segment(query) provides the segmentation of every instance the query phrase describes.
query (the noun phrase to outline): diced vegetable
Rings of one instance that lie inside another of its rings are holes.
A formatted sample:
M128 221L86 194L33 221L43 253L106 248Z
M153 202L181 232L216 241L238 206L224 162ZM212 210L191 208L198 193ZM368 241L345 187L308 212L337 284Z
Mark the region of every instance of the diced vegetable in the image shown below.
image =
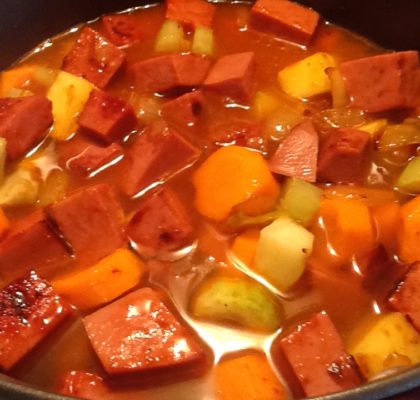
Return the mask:
M34 80L38 83L46 87L49 87L53 84L55 79L57 75L57 71L51 68L48 68L39 66L35 68L33 75Z
M218 277L206 283L199 289L193 301L192 308L192 314L197 318L218 322L225 321L234 323L247 328L264 331L271 332L277 329L280 325L279 311L275 304L275 300L266 289L253 282L238 278L222 277Z
M288 217L281 217L262 230L258 244L255 262L255 269L259 273L269 282L280 289L285 290L292 286L303 274L307 257L311 254L313 245L313 234Z
M290 104L286 102L282 102L275 110L268 114L263 126L263 132L266 137L272 140L279 140L283 139L286 133L297 125L302 121L303 117L304 108L299 104Z
M63 171L59 169L54 169L56 170L51 171L45 181L41 188L39 195L39 201L41 206L45 206L56 202L63 199L65 197L66 191L68 184L68 178L67 174Z
M401 217L399 204L395 202L388 203L379 206L371 208L372 217L375 224L378 243L383 245L390 253L395 253L397 249L398 229Z
M82 78L74 76L62 70L57 76L53 84L49 90L47 96L53 105L54 126L51 133L52 137L58 140L65 140L76 130L77 124L77 118L88 99L90 94L94 87L90 82Z
M409 323L401 313L392 313L381 317L364 335L352 349L350 352L355 358L363 375L367 378L371 378L380 372L390 367L403 366L410 366L420 362L420 336L416 331Z
M279 186L271 174L267 164L261 154L243 147L235 146L229 146L219 149L214 153L202 164L193 177L193 182L196 189L196 196L195 203L198 210L202 215L215 220L221 221L228 217L233 210L250 215L258 215L269 211L274 208L279 194Z
M280 99L273 95L269 93L262 91L258 91L254 96L252 108L255 115L258 119L264 119L269 114L276 109L280 107L281 103Z
M420 196L418 196L401 207L401 222L399 236L399 256L404 263L412 263L420 260Z
M236 257L247 266L251 266L253 264L260 235L260 231L256 229L250 229L243 232L236 237L231 248L232 253Z
M388 125L383 133L379 142L379 151L386 151L390 150L394 148L401 147L413 144L420 144L420 122L416 122L414 123L407 123L396 125Z
M366 187L349 185L333 185L325 188L324 193L325 198L330 199L351 199L358 200L364 203L368 206L376 206L381 205L398 200L394 191L387 189L382 189L370 187Z
M340 72L339 68L328 68L326 72L331 82L331 91L333 103L333 108L340 108L345 107L348 103L349 98L348 97L343 78Z
M396 183L397 187L407 192L412 193L420 193L420 157L416 157L411 160L402 172L399 177Z
M375 136L380 133L382 133L385 129L387 127L388 123L387 119L379 119L369 122L357 127L358 130L364 131L369 133L373 136Z
M5 97L9 95L10 91L13 89L21 89L25 87L30 81L33 75L34 70L34 66L22 66L6 71L2 72L1 77L1 97Z
M358 200L348 199L326 199L321 202L320 213L327 235L329 243L337 254L346 258L350 258L355 255L362 255L375 248L375 235L370 213L368 207L362 202Z
M7 143L6 139L0 137L0 184L1 184L4 178L6 159L6 147Z
M39 184L32 176L31 171L21 168L10 175L6 177L3 183L0 187L0 206L13 206L34 204L38 198Z
M8 230L10 226L10 225L9 221L4 212L0 207L0 240L2 239Z
M252 353L224 360L215 367L216 381L217 400L237 400L241 399L254 400L287 400L289 397L285 389L273 371L264 354L256 353Z
M313 115L313 122L319 132L324 134L328 134L332 128L354 128L358 129L358 127L366 122L366 118L364 113L362 110L351 108L340 108L338 109L334 108L321 111Z
M163 24L158 33L155 44L155 52L181 52L189 50L190 45L189 41L185 38L183 29L181 25L177 22L172 20L166 20Z
M278 75L278 80L281 87L287 94L299 98L306 98L325 93L331 91L331 82L326 72L327 68L332 68L336 67L336 62L334 58L327 53L319 52L308 57L281 70Z
M12 88L6 95L6 97L14 98L23 97L33 96L34 94L34 93L28 90L15 88Z
M192 53L210 56L214 53L214 39L213 30L207 27L202 26L198 26L195 30L193 38L192 47Z
M281 201L281 207L284 212L299 223L305 226L312 222L319 208L323 192L323 191L314 185L297 178L289 178L285 186L283 197Z
M56 279L51 284L57 292L68 300L80 310L88 310L102 305L111 301L138 284L145 270L144 264L136 255L129 250L124 248L120 248L110 255L104 258L94 265L90 267Z

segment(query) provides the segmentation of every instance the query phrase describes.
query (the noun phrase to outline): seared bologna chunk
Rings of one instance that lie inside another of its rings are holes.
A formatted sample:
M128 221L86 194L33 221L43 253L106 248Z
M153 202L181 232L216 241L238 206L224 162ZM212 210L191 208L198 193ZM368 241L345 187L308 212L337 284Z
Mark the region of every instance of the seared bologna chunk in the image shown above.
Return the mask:
M106 147L102 147L94 145L90 145L84 149L82 153L68 160L67 164L67 168L77 172L82 175L88 175L105 166L123 155L123 150L121 146L115 143L114 143Z
M172 89L199 86L204 80L208 72L210 65L209 60L201 56L190 54L173 54L156 57L135 63L132 67L132 72L134 76L137 89L143 92L164 92Z
M91 400L101 400L111 392L102 378L98 375L82 371L70 371L63 376L58 384L57 391L59 393L68 396Z
M279 174L302 179L311 182L315 182L317 174L317 162L319 142L318 134L315 130L311 121L307 120L295 127L282 141L279 145L273 157L270 162L270 168L272 172Z
M154 251L170 251L178 249L191 243L193 238L193 230L191 222L179 198L171 191L164 189L155 194L141 204L136 213L130 222L127 231L128 237L138 245Z
M364 110L368 112L380 112L395 109L415 107L418 103L420 92L419 57L417 51L406 51L386 54L363 58L346 62L341 65L341 72L349 95L353 106Z
M215 6L204 0L166 0L167 9L166 14L166 18L168 19L177 21L188 29L193 29L199 26L211 27L215 12Z
M232 54L221 57L211 69L207 77L204 82L204 87L208 90L219 94L231 100L244 101L249 101L252 96L254 80L255 64L255 56L253 52L240 53Z
M364 160L369 143L369 133L351 128L343 128L332 131L327 138L321 148L318 161L318 179L325 182L340 183L360 183L362 177Z
M59 238L50 227L42 211L43 210L39 210L15 222L7 235L0 243L0 281L7 282L17 278L32 269L36 270L44 276L48 277L54 273L57 269L64 266L70 262L70 254Z
M119 69L125 61L125 53L106 39L93 29L86 27L82 31L78 40L63 61L62 70L66 71L74 75L82 77L93 83L100 88L104 88Z
M201 152L177 132L172 128L161 122L157 122L149 127L142 135L140 135L127 152L122 164L123 172L121 178L121 187L125 194L129 196L133 196L158 182L162 183L177 173L191 165L199 158Z
M104 142L109 143L120 139L135 129L137 125L137 120L135 112L131 105L124 100L102 91L95 90L91 92L90 96L82 112L79 117L78 122L84 132Z
M355 363L351 356L346 353L343 343L335 327L329 317L326 313L319 313L309 321L299 326L296 331L285 338L281 342L281 347L290 364L301 384L306 395L310 397L315 396L319 396L351 388L360 384L361 380Z
M14 160L24 155L44 138L48 132L48 128L53 124L52 108L52 104L47 98L40 96L29 96L31 97L13 98L0 98L0 137L6 138L7 144L6 149L8 160Z
M204 97L200 91L193 91L195 92L188 93L174 99L163 104L161 109L162 115L165 119L167 121L177 126L183 127L186 126L191 126L195 125L201 114L202 108L205 100Z
M106 16L102 18L102 22L106 35L112 43L118 46L131 45L141 40L144 36L143 28L141 27L140 22L135 16L129 15L113 15L111 16Z
M403 280L392 294L389 300L390 305L396 310L407 316L417 330L420 332L420 263L415 263L410 269Z
M123 245L124 241L124 234L122 225L123 213L112 188L109 184L99 184L89 187L80 189L65 199L49 207L49 211L50 215L56 224L59 230L72 248L77 258L78 264L90 265L111 253Z
M203 363L205 359L204 351L187 330L168 309L157 292L149 288L142 288L120 299L84 318L84 322L87 333L95 351L107 373L113 375L140 372L149 372L162 369L185 367L196 367L198 363Z
M305 45L309 44L315 32L320 19L320 15L311 9L302 6L293 2L288 1L270 0L258 0L251 10L250 23L251 28L262 32L271 33L283 39Z
M0 292L0 368L7 371L26 355L58 325L71 311L70 306L55 294L51 286L44 280L38 277L36 273L32 271L25 276L11 283Z

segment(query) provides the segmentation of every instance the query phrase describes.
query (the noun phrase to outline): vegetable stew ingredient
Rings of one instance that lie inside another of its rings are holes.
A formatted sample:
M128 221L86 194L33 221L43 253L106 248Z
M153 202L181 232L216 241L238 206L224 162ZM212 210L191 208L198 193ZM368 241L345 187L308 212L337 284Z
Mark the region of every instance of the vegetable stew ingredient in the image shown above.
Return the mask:
M15 206L35 204L38 198L39 189L39 185L38 181L34 179L31 171L22 168L17 170L5 178L0 188L0 206Z
M260 231L256 229L250 229L243 232L236 237L231 247L231 251L236 258L237 258L247 266L250 267L252 266L255 258L257 248L260 235Z
M212 56L214 51L214 47L215 47L213 30L207 27L203 26L198 26L195 30L191 49L192 53L197 54L208 56Z
M407 192L412 193L420 193L420 157L415 157L408 163L400 175L396 183L397 187Z
M399 256L404 263L411 263L420 260L420 196L418 196L406 203L401 208L401 222L399 234Z
M184 34L183 28L175 21L170 20L166 20L163 24L157 36L155 44L155 52L171 52L178 53L189 50L190 44Z

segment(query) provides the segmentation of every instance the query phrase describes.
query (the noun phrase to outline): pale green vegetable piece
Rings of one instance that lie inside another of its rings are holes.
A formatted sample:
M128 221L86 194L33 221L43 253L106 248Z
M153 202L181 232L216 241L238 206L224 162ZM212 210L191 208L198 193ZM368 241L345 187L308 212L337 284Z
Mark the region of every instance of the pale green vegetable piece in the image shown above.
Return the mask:
M323 191L319 188L312 184L297 178L289 178L285 186L285 189L283 197L281 201L281 208L285 213L296 221L305 226L312 222L319 208L322 197Z
M386 151L391 150L396 148L413 144L420 144L420 122L416 122L412 123L406 123L395 125L388 125L383 133L379 142L379 151Z
M213 54L214 48L214 37L212 29L202 26L198 26L194 33L192 45L192 53L210 56Z
M31 175L31 172L25 169L18 169L13 173L6 177L0 188L0 206L13 206L34 204L38 200L39 184Z
M255 270L270 283L274 286L282 290L286 290L296 283L303 273L307 257L311 254L314 240L313 234L287 216L283 216L276 220L261 231L256 253L255 264Z
M280 326L280 322L279 306L275 304L275 299L267 290L258 284L249 281L236 278L220 277L213 280L208 284L201 288L193 303L192 310L194 317L217 322L232 322L247 328L263 331L271 332L276 330Z
M157 36L155 44L155 52L180 52L185 49L186 41L183 29L176 21L166 20L163 24Z
M6 160L6 146L7 144L6 139L2 138L0 138L0 183L3 181L4 177L4 172Z
M405 168L399 177L396 183L397 187L411 193L420 193L420 157L416 157L410 161Z

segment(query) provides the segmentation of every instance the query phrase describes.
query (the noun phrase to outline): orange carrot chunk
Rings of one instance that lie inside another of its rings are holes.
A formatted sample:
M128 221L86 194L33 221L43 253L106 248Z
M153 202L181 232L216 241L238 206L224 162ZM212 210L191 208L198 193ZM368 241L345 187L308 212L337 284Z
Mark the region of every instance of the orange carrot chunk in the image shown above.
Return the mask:
M400 221L400 207L398 203L392 202L381 206L373 207L371 210L372 216L376 227L376 231L377 239L378 243L384 246L386 250L390 252L394 252L397 250L398 228Z
M401 223L399 231L399 255L402 261L406 263L412 263L420 260L420 196L417 197L405 204L401 208Z
M234 256L238 258L242 262L249 267L252 266L256 253L258 242L260 235L260 231L255 229L250 229L243 232L235 238L231 250Z
M8 219L1 208L0 209L0 239L2 239L9 229L10 228L10 224Z

